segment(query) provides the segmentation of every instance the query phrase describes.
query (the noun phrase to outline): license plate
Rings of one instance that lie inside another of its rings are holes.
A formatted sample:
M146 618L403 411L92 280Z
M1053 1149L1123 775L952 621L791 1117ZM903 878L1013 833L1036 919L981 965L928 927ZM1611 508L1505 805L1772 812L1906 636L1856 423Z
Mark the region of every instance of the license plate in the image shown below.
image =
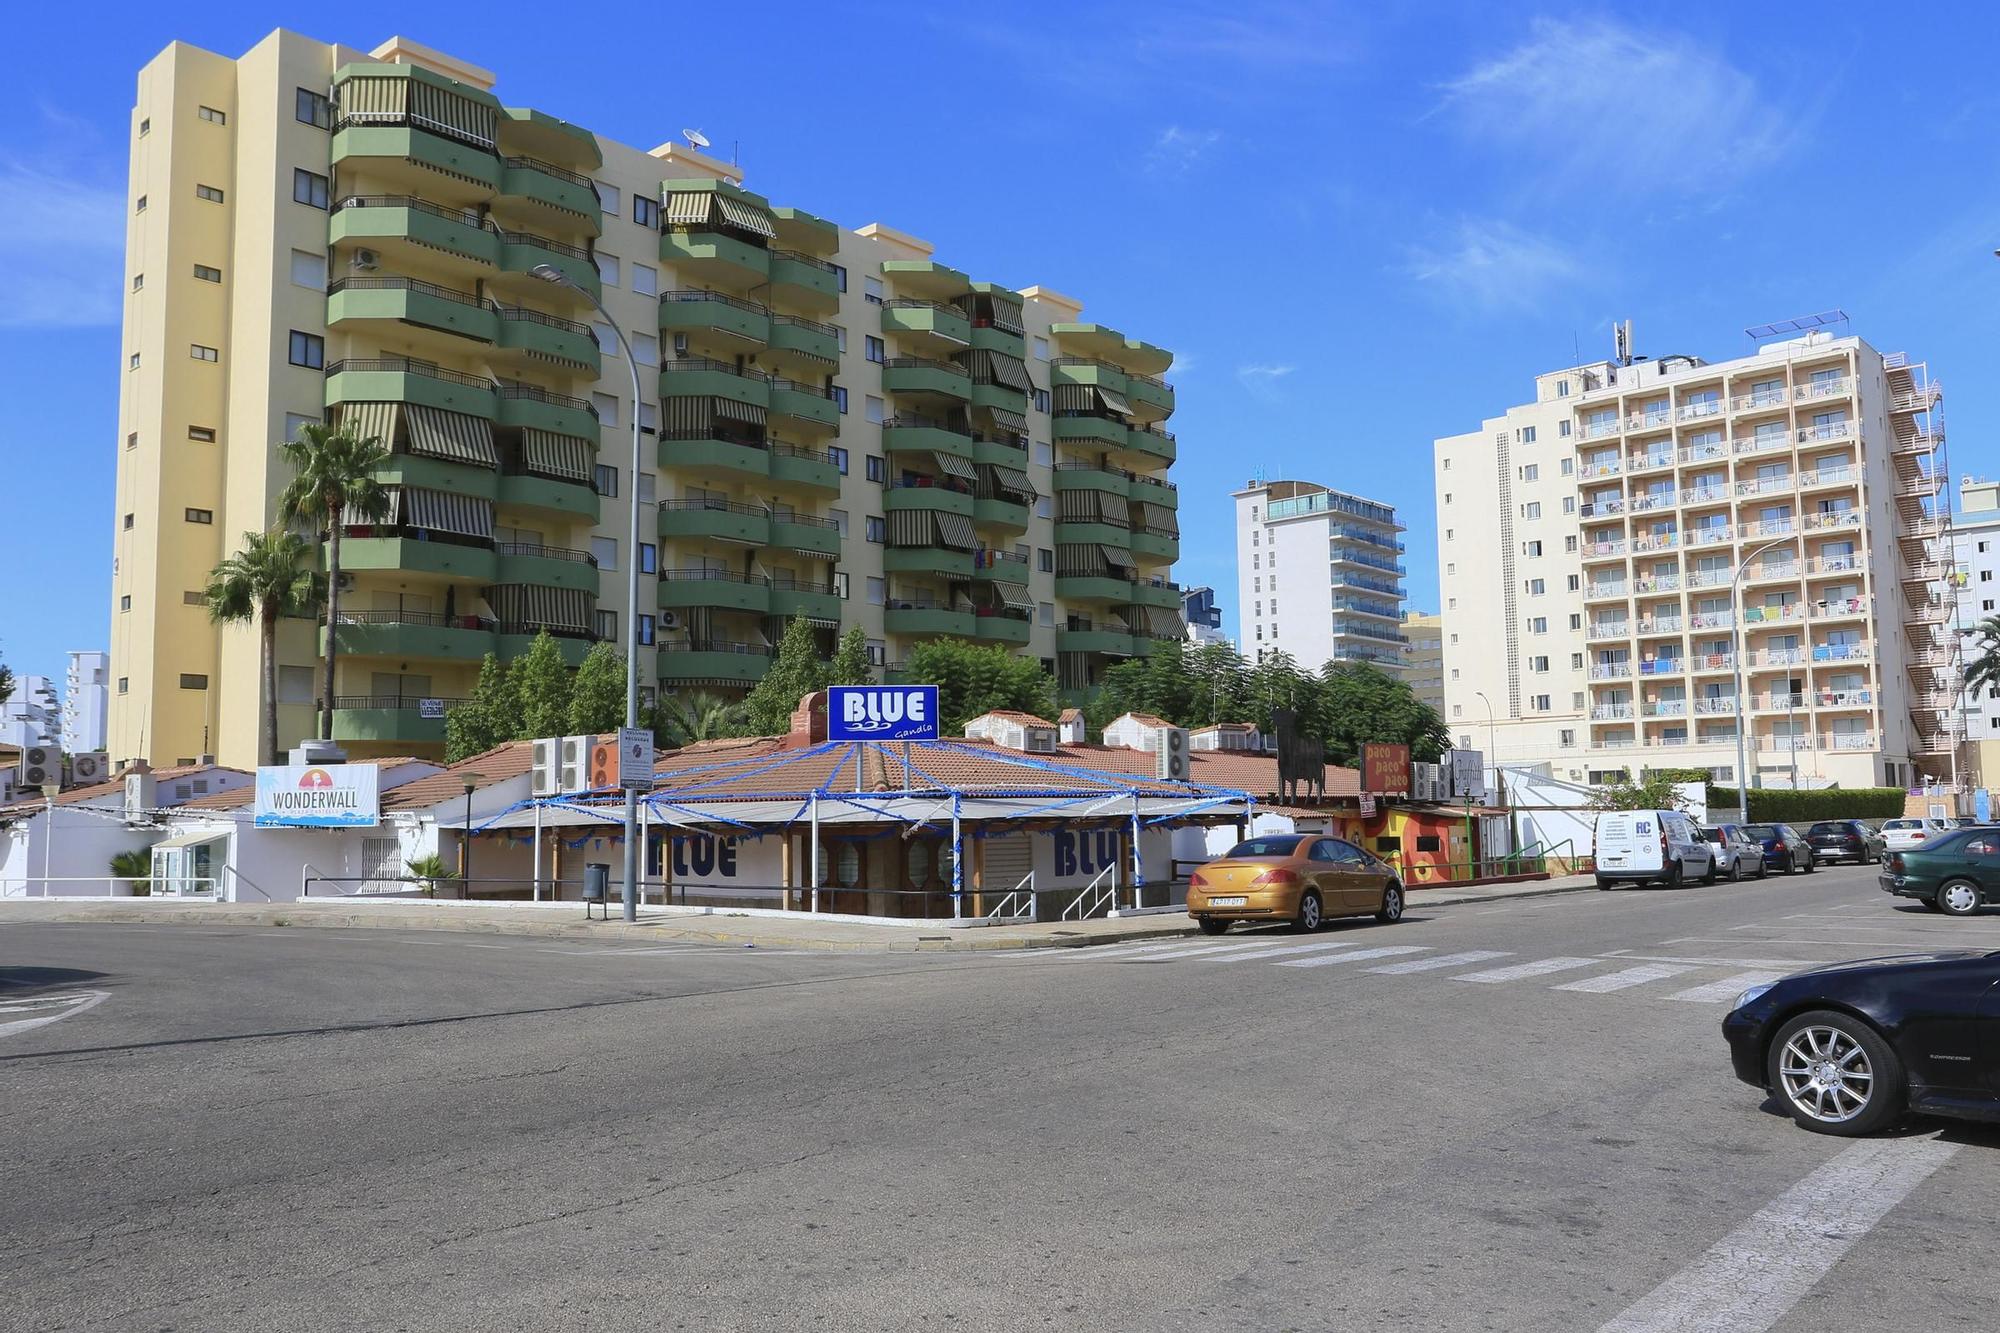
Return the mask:
M1617 865L1622 866L1626 860L1622 856L1606 857L1606 863L1610 865Z
M1240 907L1246 904L1246 896L1224 896L1220 897L1211 897L1208 901L1208 907Z

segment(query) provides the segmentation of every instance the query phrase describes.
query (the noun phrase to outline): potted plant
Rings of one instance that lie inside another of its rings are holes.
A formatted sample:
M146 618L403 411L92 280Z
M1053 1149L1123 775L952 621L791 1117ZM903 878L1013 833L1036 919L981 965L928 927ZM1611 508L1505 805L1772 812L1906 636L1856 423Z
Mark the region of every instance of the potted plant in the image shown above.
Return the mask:
M408 861L406 865L410 876L418 882L426 896L435 898L437 885L441 882L449 881L455 877L444 859L434 852Z

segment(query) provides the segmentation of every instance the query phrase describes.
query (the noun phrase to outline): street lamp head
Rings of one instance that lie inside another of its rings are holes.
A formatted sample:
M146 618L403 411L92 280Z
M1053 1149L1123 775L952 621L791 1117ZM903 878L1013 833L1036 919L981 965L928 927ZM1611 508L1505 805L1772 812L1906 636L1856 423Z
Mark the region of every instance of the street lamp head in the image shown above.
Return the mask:
M572 285L569 278L562 270L551 264L543 263L534 266L530 271L530 275L538 279L548 282L566 285Z
M463 790L468 797L477 790L480 777L475 774L464 779L462 783Z

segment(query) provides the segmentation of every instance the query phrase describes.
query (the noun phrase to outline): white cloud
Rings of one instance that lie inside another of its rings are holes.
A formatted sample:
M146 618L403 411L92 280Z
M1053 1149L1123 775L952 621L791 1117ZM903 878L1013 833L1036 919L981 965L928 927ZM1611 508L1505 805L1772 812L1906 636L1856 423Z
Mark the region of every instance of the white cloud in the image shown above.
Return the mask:
M1715 51L1683 35L1630 28L1605 20L1566 22L1537 19L1524 43L1446 84L1440 111L1452 115L1469 137L1522 149L1549 173L1600 188L1707 191L1761 165L1784 146L1780 126L1798 126L1799 108L1778 106L1764 96L1754 78Z
M1168 372L1178 377L1192 372L1198 364L1198 359L1195 354L1188 352L1175 352Z
M1276 390L1281 381L1295 372L1296 366L1286 363L1254 363L1237 366L1236 376L1240 384L1253 395L1267 399L1275 397Z
M62 176L13 161L0 161L0 217L6 220L6 253L12 261L6 301L0 303L0 327L33 328L116 325L119 321L126 204L121 190Z
M1580 273L1582 268L1565 250L1549 240L1524 231L1510 223L1495 219L1466 219L1431 244L1411 246L1405 272L1444 299L1490 309L1526 307Z
M1147 152L1146 163L1150 170L1176 174L1186 172L1223 137L1221 130L1189 130L1177 125L1170 125L1161 131Z

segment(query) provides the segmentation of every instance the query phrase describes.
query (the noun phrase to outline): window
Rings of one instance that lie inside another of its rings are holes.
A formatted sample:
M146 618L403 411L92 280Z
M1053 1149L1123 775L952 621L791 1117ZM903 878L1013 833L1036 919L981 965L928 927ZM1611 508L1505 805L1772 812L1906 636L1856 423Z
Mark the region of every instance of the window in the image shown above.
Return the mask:
M1560 474L1563 476L1569 476L1573 474L1573 469L1574 459L1566 457L1560 460Z
M279 666L277 674L278 701L282 704L311 704L315 697L314 672L311 667L299 666Z
M1446 528L1445 535L1446 540L1455 540L1455 529Z
M1527 591L1530 596L1540 596L1545 594L1545 580L1537 578L1527 581Z
M128 433L126 441L127 450L136 449L138 442L138 435L136 432Z
M1043 441L1033 441L1032 446L1032 454L1035 465L1047 467L1052 465L1052 448L1049 442Z
M643 227L657 230L660 223L660 209L658 201L651 197L634 194L632 198L632 220Z
M1044 495L1038 498L1034 509L1035 517L1047 519L1052 517L1052 504L1050 496Z
M599 609L595 614L596 637L601 641L616 642L618 638L617 615L615 611Z
M1530 632L1534 634L1545 634L1547 630L1547 617L1532 617L1528 623Z
M1052 573L1054 569L1054 555L1052 549L1044 548L1037 548L1037 567L1039 572Z
M1053 626L1055 622L1055 607L1053 603L1045 602L1037 602L1038 623L1043 626Z
M639 423L642 434L655 434L657 430L657 410L654 405L642 402L639 406ZM644 492L642 483L642 497Z
M874 277L864 277L864 298L868 303L878 305L882 304L884 296L884 287L881 279Z
M1521 470L1522 476L1522 480L1531 482L1538 480L1538 464L1527 464Z
M864 417L869 423L882 424L886 418L886 412L884 400L878 396L870 395L864 395Z
M1574 514L1576 510L1576 500L1574 496L1565 496L1563 499L1563 505L1562 512L1566 515Z
M849 452L847 448L839 446L829 446L828 451L841 475L847 475L849 470Z
M870 455L865 457L865 470L866 480L878 483L886 483L886 461L883 457Z
M657 500L656 487L656 478L649 472L641 471L638 475L636 497L641 506L655 504Z
M321 336L295 331L290 332L289 360L291 365L314 369L324 369L324 340Z
M1570 437L1572 432L1572 422L1568 420L1563 420L1558 423L1558 429L1559 437L1564 438Z
M1572 748L1575 743L1575 734L1573 730L1563 728L1559 733L1559 745L1564 748Z
M150 118L145 118L140 121L138 131L139 137L146 137L150 131Z
M1537 673L1546 673L1549 669L1549 658L1544 655L1534 656L1529 659L1530 671Z
M128 693L129 687L129 678L125 677L119 677L117 683L117 692L122 695Z
M1519 429L1520 442L1524 444L1531 444L1536 442L1536 428L1532 426L1526 426Z
M594 468L593 487L597 494L606 497L616 497L618 493L618 470L615 466L606 464L596 464Z
M134 525L134 514L130 513L126 513L122 519L122 529L128 531L133 529Z
M593 256L603 285L617 287L619 280L619 257L599 251Z
M1050 391L1039 388L1034 388L1031 395L1033 410L1043 413L1048 413L1051 409Z
M657 544L642 542L639 546L639 572L649 574L657 573Z
M886 360L885 344L883 339L875 336L864 336L864 356L870 362L881 363Z
M1582 629L1582 618L1580 614L1570 614L1568 622L1568 626L1571 631Z
M833 585L836 595L843 600L849 599L851 594L850 577L848 573L836 571L833 577Z
M837 532L843 540L847 537L849 529L849 516L846 510L828 509L827 517L834 523Z
M304 426L321 424L322 417L314 415L287 413L285 419L285 440L298 440L300 431Z
M866 593L869 604L874 605L883 605L886 600L886 579L871 576L866 579Z
M142 272L133 276L131 290L134 292L142 291L144 284L144 276Z
M638 616L637 637L638 645L647 646L655 645L655 615L642 613Z
M1544 694L1531 696L1531 708L1535 711L1551 711L1551 696Z
M295 120L323 129L330 129L332 124L332 107L330 101L321 94L305 88L296 88L295 93Z
M1578 548L1576 535L1572 534L1565 538L1565 549L1566 553L1572 553L1576 552Z
M1541 518L1541 506L1539 502L1529 502L1523 506L1523 518L1531 520L1535 520Z
M1443 497L1443 502L1448 505L1452 503L1453 497L1453 493L1445 493ZM1253 520L1256 516L1253 508Z
M1570 390L1570 383L1566 378L1557 382L1557 391L1558 397L1565 397L1569 396Z
M196 194L199 199L210 202L220 203L224 202L224 192L214 187L197 183L196 188Z
M191 673L179 673L179 688L193 690L204 690L208 688L208 678L205 674Z
M1032 351L1035 359L1045 361L1049 359L1050 347L1048 339L1042 336L1035 336L1032 341Z
M1983 570L1979 572L1979 581L1983 583L1992 581L1993 577L1993 570Z
M1566 585L1567 590L1572 592L1580 590L1580 575L1571 574L1567 576Z
M835 264L829 266L834 274L839 292L844 293L848 291L848 270L843 266Z
M327 279L327 262L324 253L295 250L291 251L291 282L295 285L318 291L325 290Z
M649 297L658 295L658 272L654 267L634 262L629 268L630 288L636 294Z
M198 109L198 118L202 121L219 125L226 124L226 114L222 111L202 104Z
M129 612L131 608L131 599L130 595L122 595L119 600L119 608L121 612Z
M211 510L195 508L186 508L184 512L184 520L191 523L208 525L213 523L213 514ZM128 520L127 527L131 526Z
M198 280L214 283L220 283L222 279L221 269L196 263L193 267L194 277Z
M1581 670L1584 666L1584 657L1582 653L1571 653L1571 668L1574 670Z
M867 516L865 520L864 537L867 542L880 544L886 542L886 526L884 518L877 516Z
M633 357L640 366L657 366L659 362L659 344L656 336L636 332L630 336Z
M620 401L615 395L593 392L590 398L602 428L613 428L618 425Z
M205 605L205 596L201 591L193 590L185 590L183 594L184 605L200 607ZM310 668L298 668L306 670L310 673Z
M191 344L191 355L194 359L211 363L219 361L219 352L217 348L199 344Z
M844 326L830 325L836 335L837 351L844 355L848 347L847 331Z
M848 391L844 386L834 385L830 389L839 414L844 415L848 413Z

